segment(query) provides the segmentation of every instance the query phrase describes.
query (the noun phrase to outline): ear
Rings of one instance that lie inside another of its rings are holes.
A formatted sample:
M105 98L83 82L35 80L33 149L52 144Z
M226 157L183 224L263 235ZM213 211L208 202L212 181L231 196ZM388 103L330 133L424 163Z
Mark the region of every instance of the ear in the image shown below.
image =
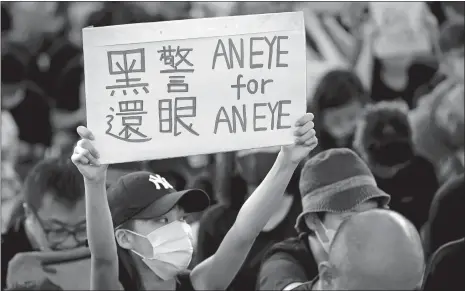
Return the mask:
M318 219L318 218L315 213L309 213L304 217L304 221L308 229L314 232L318 230L317 225L315 220Z
M122 229L117 229L115 232L115 237L117 242L119 246L125 249L132 249L132 244L133 242L132 237L126 230Z
M335 274L333 266L327 261L323 261L325 262L320 263L318 267L319 271L319 276L322 290L334 290L334 288L333 288L335 284L334 280L335 278Z

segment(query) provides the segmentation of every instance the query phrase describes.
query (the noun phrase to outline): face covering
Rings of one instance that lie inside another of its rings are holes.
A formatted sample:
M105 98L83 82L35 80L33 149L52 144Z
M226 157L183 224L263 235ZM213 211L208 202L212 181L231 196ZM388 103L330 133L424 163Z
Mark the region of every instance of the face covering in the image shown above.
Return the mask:
M336 231L335 230L327 229L322 222L318 219L316 219L317 223L322 227L324 231L324 235L322 236L320 236L319 231L315 231L317 238L325 251L327 252L325 253L329 253L330 246L334 237L336 233Z
M130 233L146 238L151 244L153 249L153 253L151 257L146 257L133 250L134 253L140 256L145 264L158 276L163 280L168 280L174 277L180 272L187 269L191 261L193 252L193 244L192 231L190 227L187 223L179 221L175 221L171 223L155 230L146 236L141 235L134 232Z
M370 146L369 151L371 151L375 161L381 165L390 167L405 163L411 159L414 155L413 149L411 145L408 140L399 139L394 141L383 143L385 144Z

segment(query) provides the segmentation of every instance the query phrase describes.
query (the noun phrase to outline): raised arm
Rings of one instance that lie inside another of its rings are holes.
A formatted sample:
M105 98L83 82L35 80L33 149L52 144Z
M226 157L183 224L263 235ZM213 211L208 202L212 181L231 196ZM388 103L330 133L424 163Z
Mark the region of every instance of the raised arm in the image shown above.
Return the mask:
M116 290L120 289L118 277L118 260L116 242L114 237L112 220L106 193L106 177L107 165L100 165L98 161L98 153L90 142L93 138L92 133L86 128L80 125L78 132L82 139L77 143L72 156L72 160L84 177L85 187L87 235L91 256L91 290Z
M217 252L211 257L197 266L191 273L192 283L196 290L223 290L228 287L242 266L255 240L272 215L278 208L285 190L296 168L301 160L308 155L311 150L316 147L317 141L313 127L313 114L308 113L296 123L296 143L282 148L274 165L261 184L247 200L242 207L233 225L223 240Z

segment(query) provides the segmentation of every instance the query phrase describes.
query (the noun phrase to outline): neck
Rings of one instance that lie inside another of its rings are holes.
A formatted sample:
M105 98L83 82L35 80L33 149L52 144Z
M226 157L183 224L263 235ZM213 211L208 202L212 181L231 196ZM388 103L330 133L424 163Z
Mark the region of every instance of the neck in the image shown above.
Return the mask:
M176 290L176 281L174 278L166 281L163 280L158 276L142 261L140 257L135 254L131 253L132 258L138 273L140 280L141 278L142 285L145 290Z
M397 90L401 90L405 89L406 86L408 81L408 75L406 70L394 68L384 68L381 73L381 77L385 84L389 86L391 88Z
M310 249L316 262L319 266L322 262L328 261L328 255L319 242L314 235L309 235L308 238Z

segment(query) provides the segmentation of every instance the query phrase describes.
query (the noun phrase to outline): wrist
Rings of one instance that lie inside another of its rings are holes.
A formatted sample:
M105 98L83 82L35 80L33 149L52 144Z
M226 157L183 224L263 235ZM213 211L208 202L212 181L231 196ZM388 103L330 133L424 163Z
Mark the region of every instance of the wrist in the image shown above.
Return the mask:
M84 181L85 185L92 186L97 186L106 185L106 177L104 176L102 177L94 178L90 179L86 177L84 177Z
M290 168L290 169L294 168L294 169L299 165L300 161L301 160L295 161L292 157L292 153L284 147L281 147L281 149L278 155L276 162L280 164L282 167L286 168Z

